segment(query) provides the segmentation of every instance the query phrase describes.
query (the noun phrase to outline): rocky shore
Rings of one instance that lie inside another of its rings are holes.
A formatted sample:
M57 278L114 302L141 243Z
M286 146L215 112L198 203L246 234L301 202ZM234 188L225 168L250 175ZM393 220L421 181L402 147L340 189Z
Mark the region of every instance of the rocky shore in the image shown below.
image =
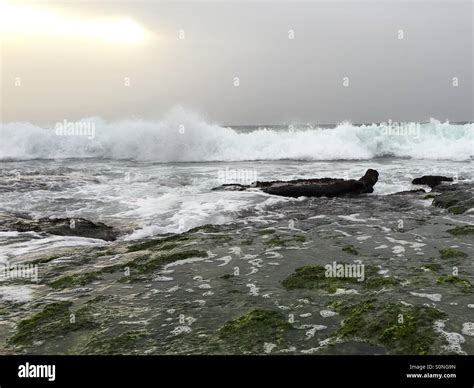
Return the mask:
M0 232L33 233L39 238L50 235L90 237L104 241L97 245L27 251L0 274L0 354L396 354L474 354L474 255L474 184L426 177L415 182L433 188L429 193L419 189L387 196L368 195L379 175L370 169L360 180L327 179L286 182L259 182L256 188L271 194L295 197L310 190L315 195L275 204L260 217L243 212L235 222L222 225L206 225L186 232L134 241L125 241L114 228L82 219L32 219L24 215L0 213ZM8 275L14 266L38 270L36 280ZM328 267L357 270L357 276L327 275ZM245 190L250 187L233 185L233 189Z

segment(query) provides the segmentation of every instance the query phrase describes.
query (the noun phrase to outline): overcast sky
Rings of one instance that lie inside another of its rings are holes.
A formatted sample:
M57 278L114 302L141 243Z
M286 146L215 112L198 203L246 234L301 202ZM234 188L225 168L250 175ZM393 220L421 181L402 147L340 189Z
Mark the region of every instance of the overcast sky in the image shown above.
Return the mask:
M97 116L110 120L133 117L158 119L175 105L197 112L210 121L224 125L244 124L333 123L348 120L353 122L424 121L432 117L442 120L473 121L473 6L471 1L411 1L269 2L188 2L132 1L8 2L14 5L27 7L32 4L44 14L60 15L66 26L92 22L107 29L114 20L132 20L134 28L118 25L117 41L110 42L99 34L61 33L59 26L53 33L39 23L37 31L11 31L0 28L3 45L1 56L2 68L1 102L3 121L30 121L40 124Z

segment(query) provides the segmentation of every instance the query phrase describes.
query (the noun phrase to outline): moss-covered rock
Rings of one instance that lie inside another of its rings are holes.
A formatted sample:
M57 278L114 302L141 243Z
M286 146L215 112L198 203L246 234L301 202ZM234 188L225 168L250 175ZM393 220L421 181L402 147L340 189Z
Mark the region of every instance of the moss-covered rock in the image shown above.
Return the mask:
M50 256L42 258L37 259L30 262L29 264L36 265L41 264L45 264L50 262L61 257L62 256L54 255L52 256Z
M450 212L454 214L461 214L465 213L469 209L474 207L474 200L473 195L470 191L457 190L452 191L448 191L436 196L433 201L433 205L447 209Z
M222 225L208 224L204 224L206 225L199 226L191 229L185 234L200 233L218 233L222 231L223 227Z
M158 239L153 239L140 243L134 244L128 247L128 252L134 252L144 250L169 250L173 249L178 246L179 242L185 241L189 238L185 235L181 235L177 234L178 235L173 235L166 237Z
M349 245L342 248L343 251L348 253L352 255L358 255L359 253L357 249L353 246L351 245Z
M457 277L459 276L449 275L442 275L444 276L440 276L437 280L437 284L452 284L460 288L462 291L466 292L470 292L472 289L472 284L467 280Z
M281 283L287 290L302 289L318 289L333 293L342 288L352 287L357 285L369 290L379 290L386 286L393 286L399 284L398 280L391 276L383 276L378 274L379 270L377 266L364 266L364 278L360 280L356 276L347 277L327 276L326 268L321 266L305 266L296 269L295 272L282 281ZM338 263L344 265L354 265L356 264Z
M250 352L263 353L264 342L273 343L279 345L286 343L287 332L293 328L278 311L259 309L255 309L243 315L224 324L218 331L218 335L221 340L235 351L240 352Z
M439 251L443 259L458 258L465 258L469 256L464 252L456 249L450 248L445 248Z
M254 239L253 237L249 237L249 238L242 239L241 241L241 245L250 246L253 244Z
M389 276L384 276L376 275L375 271L371 273L370 272L366 274L366 279L362 283L364 288L371 290L379 290L386 287L395 286L399 284L399 281L395 277Z
M70 287L83 286L94 281L102 279L102 278L99 272L85 272L87 273L82 273L64 276L50 282L49 285L53 288L58 289L62 289Z
M128 354L132 353L134 349L139 349L138 343L142 339L146 338L149 334L144 330L131 330L115 336L112 336L108 334L95 335L86 345L84 349L87 354Z
M436 263L429 263L427 264L423 264L423 267L428 269L432 271L433 272L438 272L442 269L441 265L440 265Z
M196 250L187 250L189 251L176 252L164 254L161 251L160 254L154 256L150 255L146 255L140 256L126 263L105 267L96 271L69 275L58 278L49 283L52 288L59 289L64 289L69 287L82 286L86 285L94 281L102 280L105 274L109 273L124 272L127 268L130 272L130 276L125 276L121 277L120 281L130 281L140 277L154 272L158 269L167 264L177 261L195 257L207 257L207 252Z
M80 310L74 313L74 320L71 320L71 313L70 309L72 302L64 301L46 305L43 310L34 314L29 317L22 320L17 325L15 334L10 338L9 343L17 345L25 345L34 343L36 341L45 340L63 335L73 331L93 328L95 324L89 315Z
M298 234L290 235L278 235L272 234L272 237L268 239L264 240L264 244L269 247L285 247L293 245L295 245L295 243L301 243L306 241L306 237L302 235Z
M474 235L474 225L467 225L465 226L458 226L454 228L447 230L447 232L454 236L461 236Z
M358 339L376 345L382 345L390 352L396 354L416 354L420 355L429 354L433 346L439 339L433 328L434 322L445 317L445 313L431 307L406 305L395 303L385 303L372 299L338 309L344 318L341 326L336 335L341 338Z
M207 252L196 250L185 251L172 253L164 255L155 256L148 259L143 259L137 260L130 262L123 267L128 266L133 274L146 274L154 272L159 268L167 264L177 261L195 257L207 257Z
M261 235L266 235L273 234L277 231L274 229L262 229L258 231L258 234Z

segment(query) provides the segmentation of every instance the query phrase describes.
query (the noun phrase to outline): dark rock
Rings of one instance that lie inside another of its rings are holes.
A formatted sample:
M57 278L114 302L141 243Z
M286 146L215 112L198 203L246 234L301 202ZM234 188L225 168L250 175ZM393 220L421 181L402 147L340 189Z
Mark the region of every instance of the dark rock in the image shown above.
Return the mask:
M243 191L249 188L251 186L246 185L236 184L223 184L222 186L216 187L211 190L216 191Z
M99 239L107 241L115 241L120 233L113 228L100 222L96 223L82 218L47 218L33 219L23 215L13 214L2 212L0 214L0 231L36 232L62 236L74 236Z
M298 197L302 196L313 197L319 197L321 196L332 197L352 194L373 193L373 187L378 179L378 171L369 169L361 179L357 180L352 179L348 180L331 178L311 179L302 179L287 181L270 181L264 182L258 181L249 186L234 184L227 184L216 188L213 190L237 190L239 191L254 187L259 188L263 191L270 194L291 197Z
M427 176L422 176L421 178L417 178L413 179L412 184L421 185L426 185L432 188L439 185L442 182L452 182L454 178L443 176L435 176L429 175Z
M423 189L414 189L416 190L411 190L403 191L391 194L389 195L405 195L416 194L425 193L427 192Z
M291 197L298 197L302 196L313 197L318 197L323 196L330 197L347 195L352 194L373 193L373 187L378 179L378 172L369 168L363 177L358 180L350 180L327 178L281 182L262 188L263 191L270 194Z
M376 170L370 169L368 169L363 177L358 180L362 182L368 187L374 188L372 187L377 183L379 175L379 174ZM373 191L374 190L370 191L373 192Z

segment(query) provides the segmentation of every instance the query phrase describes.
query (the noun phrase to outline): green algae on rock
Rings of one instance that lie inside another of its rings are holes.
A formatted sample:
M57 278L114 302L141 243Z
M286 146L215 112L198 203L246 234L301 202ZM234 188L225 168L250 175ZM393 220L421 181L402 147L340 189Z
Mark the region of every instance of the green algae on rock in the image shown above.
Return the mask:
M461 190L455 190L453 191L448 191L436 196L433 201L433 205L447 209L450 213L455 214L462 214L474 207L474 200L472 192Z
M89 272L85 273L82 273L64 276L57 279L49 283L52 288L59 289L63 289L69 287L79 286L83 286L94 281L102 279L99 272Z
M89 329L95 326L89 315L80 310L74 313L74 321L71 321L71 313L70 308L73 303L66 301L47 304L43 310L34 314L29 317L22 320L17 324L16 332L9 340L10 344L21 345L30 344L36 341L54 338L68 333L74 331L85 329Z
M304 242L306 241L306 237L302 235L272 235L272 237L266 240L264 240L264 244L267 246L272 247L287 247L289 243L299 243Z
M148 333L144 330L131 330L115 336L96 335L86 344L84 349L87 354L130 354L135 349L140 349L136 342L148 336Z
M383 276L378 274L379 268L375 266L365 266L363 279L354 276L352 277L347 277L327 276L327 271L325 267L321 266L306 266L295 269L297 270L280 283L288 290L301 289L320 289L332 293L336 292L337 290L348 286L359 285L370 290L377 290L387 286L393 286L399 284L398 280L391 276ZM344 265L355 265L357 264L338 263Z
M235 350L239 352L246 352L250 351L258 353L263 353L265 343L268 342L280 345L285 343L287 332L292 329L292 325L284 318L281 313L271 310L259 309L255 309L235 319L226 322L218 331L219 338Z
M428 269L433 272L438 272L442 269L441 265L434 263L429 263L427 264L423 264L423 267Z
M434 351L433 347L439 340L438 336L433 327L435 321L444 318L446 314L432 307L407 305L399 303L384 303L371 298L359 303L343 307L338 310L344 318L341 327L335 335L341 338L351 338L386 347L389 352L396 354L413 354L424 355Z
M139 243L133 244L127 248L128 252L135 252L137 251L154 249L161 250L170 250L178 246L177 243L178 242L186 241L189 238L185 235L173 235L158 239L154 239Z
M458 226L454 228L447 230L447 232L454 236L460 236L473 235L474 233L474 225L468 225L464 226Z
M90 272L63 276L49 283L52 288L59 289L63 289L76 286L83 286L97 280L103 280L103 274L129 270L129 275L121 278L122 281L129 281L141 276L152 273L163 266L173 262L194 257L207 257L207 253L203 251L193 250L177 252L153 256L147 255L140 256L126 263L105 267L99 270Z
M449 275L442 275L444 276L440 276L437 280L437 284L453 284L460 288L461 288L462 291L466 292L470 292L472 289L472 284L467 280L457 277L459 276Z
M259 236L260 235L264 235L273 234L277 231L274 229L262 229L258 231Z
M196 250L188 250L190 251L177 252L164 255L155 256L145 260L137 260L129 262L126 266L130 267L132 273L145 274L154 272L157 269L167 264L181 260L196 257L207 257L207 252Z
M49 256L31 261L29 264L35 265L40 264L45 264L57 259L61 257L62 256L55 255L51 255L53 256Z
M349 245L342 248L343 251L353 255L358 255L359 253L355 247L351 245Z
M443 259L456 258L465 258L469 256L464 252L456 249L450 248L443 248L443 249L439 251Z

